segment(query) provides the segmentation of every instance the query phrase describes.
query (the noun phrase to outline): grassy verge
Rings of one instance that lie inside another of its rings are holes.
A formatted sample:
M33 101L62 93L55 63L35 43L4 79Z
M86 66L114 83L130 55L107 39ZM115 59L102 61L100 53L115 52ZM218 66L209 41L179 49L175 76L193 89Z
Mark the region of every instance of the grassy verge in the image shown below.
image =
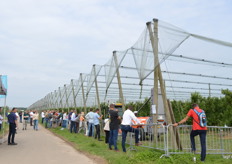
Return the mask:
M4 132L4 136L7 132L8 134L8 124L5 122L6 123L2 124L2 128L0 132L0 140L3 136L4 138L3 134Z
M121 152L117 152L110 150L108 150L108 145L106 145L103 140L100 142L92 138L87 137L82 134L71 134L67 129L63 130L60 130L60 128L54 128L49 130L51 130L51 131L59 136L72 143L76 149L80 150L80 151L89 153L90 154L99 156L105 159L108 163L113 164L152 164L150 163L155 164L153 163L160 164L189 164L193 163L192 158L193 156L190 154L173 155L169 158L165 157L161 158L160 157L163 153L163 152L155 150L148 149L140 147L136 147L137 151L129 151L126 153ZM206 162L204 163L213 164L211 163L217 164L221 163L230 164L232 163L232 159L224 159L219 155L207 155ZM199 159L201 158L198 154L197 156L197 163L200 163ZM119 148L121 148L121 145L118 145Z

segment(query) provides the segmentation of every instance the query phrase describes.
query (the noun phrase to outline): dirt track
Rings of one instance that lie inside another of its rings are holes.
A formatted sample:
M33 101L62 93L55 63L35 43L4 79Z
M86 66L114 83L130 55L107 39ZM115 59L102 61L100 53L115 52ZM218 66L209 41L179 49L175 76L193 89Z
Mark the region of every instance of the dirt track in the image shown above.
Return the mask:
M0 163L5 164L13 164L17 163L22 164L38 164L45 163L53 164L76 163L91 164L95 164L96 162L76 150L61 139L55 136L47 130L39 125L39 131L34 131L32 127L28 125L28 129L23 131L22 128L22 124L20 124L20 128L18 130L14 141L19 144L15 146L7 145L7 142L4 142L0 147Z

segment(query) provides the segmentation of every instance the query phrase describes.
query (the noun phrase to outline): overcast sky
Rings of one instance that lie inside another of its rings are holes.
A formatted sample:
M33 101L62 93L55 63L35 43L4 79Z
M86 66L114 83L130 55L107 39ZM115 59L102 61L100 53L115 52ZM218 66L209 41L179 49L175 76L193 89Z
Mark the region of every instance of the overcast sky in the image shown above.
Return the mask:
M0 74L8 75L8 91L7 106L27 107L50 92L54 91L60 86L70 83L70 79L78 79L80 73L90 73L93 64L103 65L110 59L113 50L124 50L132 46L139 37L144 28L146 22L156 18L174 25L183 29L189 32L198 34L227 41L232 42L232 0L19 0L0 0ZM0 105L3 105L3 99L0 99Z

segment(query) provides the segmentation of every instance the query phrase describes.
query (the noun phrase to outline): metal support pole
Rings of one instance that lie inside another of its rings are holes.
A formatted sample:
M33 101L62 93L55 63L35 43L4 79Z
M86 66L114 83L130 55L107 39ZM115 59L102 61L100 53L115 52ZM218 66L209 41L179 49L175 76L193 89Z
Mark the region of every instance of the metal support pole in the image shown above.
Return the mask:
M84 86L83 82L84 84L82 74L81 72L80 76L81 80L82 94L84 107L84 112L86 113L87 112L86 107L86 103L84 90Z
M125 107L124 98L123 94L121 81L120 74L118 66L118 62L117 58L116 51L113 51L114 60L115 62L115 67L118 69L116 70L118 83L119 91L120 102L122 103L122 107L123 113L125 111Z
M93 65L94 74L95 80L94 79L95 83L96 95L98 107L100 114L103 114L101 112L100 99L98 89L97 77L96 72L96 65Z

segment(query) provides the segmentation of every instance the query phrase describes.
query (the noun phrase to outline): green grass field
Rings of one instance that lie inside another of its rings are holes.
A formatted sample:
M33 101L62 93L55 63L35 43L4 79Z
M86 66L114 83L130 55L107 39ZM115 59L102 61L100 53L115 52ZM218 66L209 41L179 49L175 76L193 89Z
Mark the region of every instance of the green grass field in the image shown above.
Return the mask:
M126 153L121 152L117 152L108 149L108 145L106 145L103 140L100 142L92 138L87 137L82 134L71 134L67 129L63 130L60 130L60 128L52 128L54 129L49 129L53 132L59 136L60 136L69 141L73 144L75 148L83 152L87 152L90 154L96 155L101 157L105 159L111 164L152 164L150 163L155 164L153 163L160 164L190 164L194 162L192 161L193 155L191 154L187 154L171 155L170 157L166 157L160 158L160 156L165 152L140 147L136 147L137 151L129 151ZM231 164L232 162L232 158L227 159L223 159L221 155L207 155L205 163L212 164L222 164L220 163L227 164ZM201 163L200 160L200 155L197 155L197 163ZM118 144L119 149L121 150L121 145Z
M3 136L3 132L4 133L6 134L8 131L8 124L5 122L6 123L2 124L2 130L0 132L0 140Z

